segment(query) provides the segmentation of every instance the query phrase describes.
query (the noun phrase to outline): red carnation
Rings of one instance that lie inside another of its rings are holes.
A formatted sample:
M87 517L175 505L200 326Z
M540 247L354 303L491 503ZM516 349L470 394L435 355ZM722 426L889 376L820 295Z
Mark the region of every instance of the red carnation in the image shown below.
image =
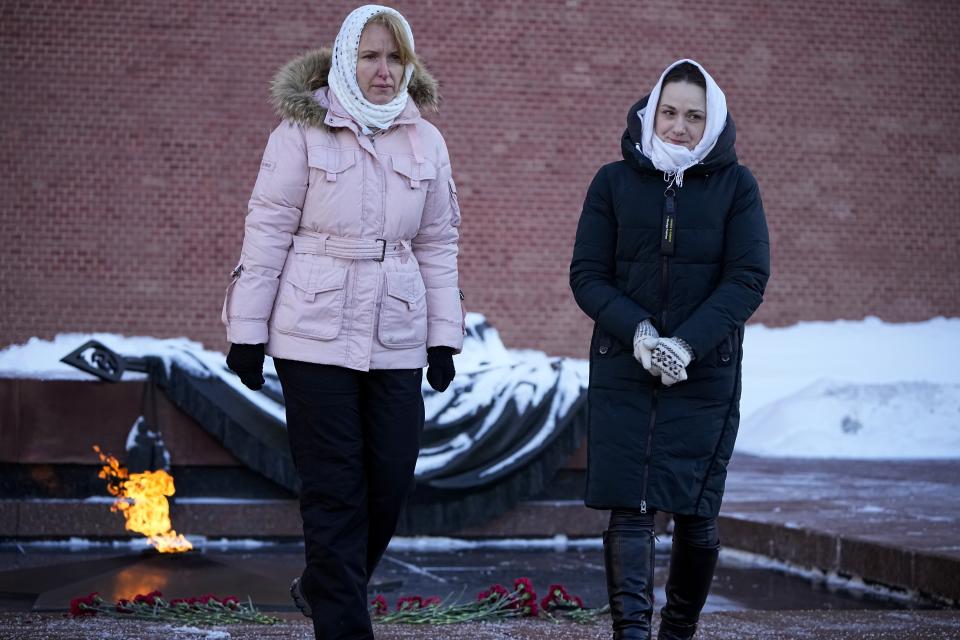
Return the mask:
M162 592L154 590L147 594L138 594L134 596L133 603L144 603L153 606L156 604L156 599L162 597Z
M212 602L219 603L221 602L217 597L212 594L208 594L201 595L198 600L200 604L207 605Z
M440 596L432 596L423 599L421 603L421 608L425 608L431 606L439 606L441 602Z
M422 608L422 600L421 596L400 597L397 602L397 610L412 610Z
M530 579L525 577L522 577L515 580L514 583L515 591L519 591L520 593L518 602L512 605L511 608L517 607L515 608L525 607L529 604L536 605L536 594L534 590L533 585Z
M555 597L565 600L569 599L569 595L565 587L561 584L554 584L549 587L548 591L551 597Z
M70 614L75 617L90 616L96 615L95 607L99 598L97 592L93 592L84 597L72 599L70 605Z
M239 608L239 597L231 595L232 596L227 596L222 599L221 602L225 607L232 608Z
M517 578L514 582L514 586L515 590L522 589L529 592L534 592L533 585L530 579L526 577Z
M509 593L506 588L499 584L493 584L488 590L480 592L477 597L478 601L497 601L509 595Z
M548 595L541 601L540 606L543 610L551 611L557 609L570 610L583 608L583 602L579 596L575 596L570 594L562 584L554 584L550 586Z
M388 602L386 600L383 595L377 595L372 602L372 606L374 615L385 615L389 610Z

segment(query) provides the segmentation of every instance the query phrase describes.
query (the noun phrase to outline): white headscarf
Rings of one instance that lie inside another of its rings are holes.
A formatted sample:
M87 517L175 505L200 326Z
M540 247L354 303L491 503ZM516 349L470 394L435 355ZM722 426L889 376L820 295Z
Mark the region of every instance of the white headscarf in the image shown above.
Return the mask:
M356 79L359 43L364 27L370 19L377 15L386 13L397 17L401 23L412 50L414 50L414 39L409 24L399 12L391 8L378 5L364 5L351 12L344 21L334 43L331 67L328 78L328 83L343 107L361 126L366 134L372 129L386 129L403 111L406 106L409 95L407 89L414 67L412 63L405 65L403 79L395 98L384 105L373 104L364 97Z
M649 158L655 167L664 172L664 180L681 188L685 170L701 162L712 150L725 126L727 115L726 99L724 94L714 80L700 64L690 59L681 59L668 66L651 92L646 107L637 112L642 124L641 142L637 146L644 155ZM706 124L703 136L697 145L691 150L686 147L665 142L656 135L654 130L655 118L664 79L670 70L683 63L691 63L700 70L706 80Z

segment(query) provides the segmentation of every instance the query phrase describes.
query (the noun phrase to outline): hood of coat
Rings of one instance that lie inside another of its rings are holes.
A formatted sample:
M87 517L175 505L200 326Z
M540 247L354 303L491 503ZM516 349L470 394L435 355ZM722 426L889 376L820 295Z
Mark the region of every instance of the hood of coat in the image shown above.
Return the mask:
M638 147L642 133L642 124L637 112L646 106L649 96L646 96L631 107L627 115L627 125L621 140L621 148L624 159L630 166L637 170L655 173L659 173L651 161ZM693 175L710 173L737 161L735 146L736 133L733 120L728 111L724 128L720 134L714 147L702 162L688 169L686 173Z
M321 48L306 53L292 60L282 67L275 76L271 84L271 102L279 116L308 126L318 127L322 125L328 109L317 101L314 94L318 89L328 86L327 80L331 65L332 53L331 48ZM440 99L437 81L421 64L416 65L408 87L408 93L418 108L437 111Z

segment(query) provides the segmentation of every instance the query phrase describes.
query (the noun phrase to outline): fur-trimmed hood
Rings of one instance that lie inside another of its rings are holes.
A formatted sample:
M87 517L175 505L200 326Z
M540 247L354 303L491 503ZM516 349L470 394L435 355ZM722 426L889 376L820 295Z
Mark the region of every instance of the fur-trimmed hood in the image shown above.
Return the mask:
M314 93L319 89L328 85L327 79L332 62L332 50L325 47L307 52L284 65L275 76L271 84L271 102L279 116L308 126L319 127L324 125L327 109L316 100ZM419 61L415 66L408 88L408 92L418 108L436 111L439 107L440 97L437 82Z

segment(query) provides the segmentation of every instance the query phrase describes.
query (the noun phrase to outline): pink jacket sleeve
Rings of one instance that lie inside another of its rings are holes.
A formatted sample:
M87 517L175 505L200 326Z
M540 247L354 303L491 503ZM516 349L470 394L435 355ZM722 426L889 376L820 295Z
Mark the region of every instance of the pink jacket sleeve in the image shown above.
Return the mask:
M304 131L301 125L284 121L272 132L264 152L260 169L249 204L240 262L228 287L224 303L222 318L227 328L227 338L230 343L259 344L268 342L268 324L279 285L279 276L284 265L293 236L299 226L309 177Z
M460 210L448 155L442 140L441 165L432 189L427 196L418 232L412 241L413 251L419 263L421 273L426 287L428 328L427 347L440 346L451 346L459 352L463 343L463 320L459 289L457 260L460 218Z

